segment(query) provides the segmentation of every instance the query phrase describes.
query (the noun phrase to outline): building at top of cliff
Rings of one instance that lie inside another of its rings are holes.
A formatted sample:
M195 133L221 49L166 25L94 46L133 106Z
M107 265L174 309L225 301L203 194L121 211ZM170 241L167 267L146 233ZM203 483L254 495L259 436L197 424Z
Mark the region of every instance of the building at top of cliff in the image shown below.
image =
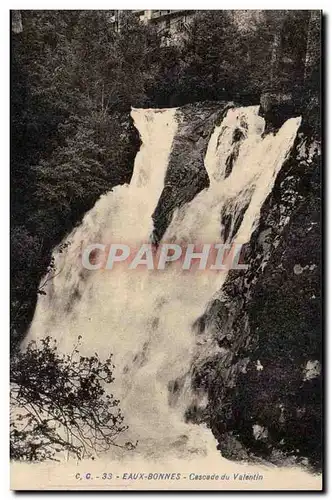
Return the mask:
M153 24L156 26L157 30L163 37L163 43L165 46L179 43L183 36L190 28L190 24L196 12L195 10L173 10L135 10L134 13L139 16L140 20L144 22Z

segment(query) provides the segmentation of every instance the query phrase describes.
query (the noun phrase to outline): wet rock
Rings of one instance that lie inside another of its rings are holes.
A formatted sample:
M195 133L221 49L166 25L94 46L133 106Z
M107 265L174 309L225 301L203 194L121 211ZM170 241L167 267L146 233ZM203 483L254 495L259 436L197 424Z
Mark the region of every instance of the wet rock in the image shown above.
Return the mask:
M177 111L177 118L179 122L179 128L173 143L165 179L164 188L152 217L155 225L153 238L156 243L160 241L172 218L175 208L179 208L190 201L203 189L209 186L209 178L204 165L204 159L210 137L216 125L219 125L227 110L231 107L233 103L225 103L223 107L221 102L193 103L182 107Z
M277 131L281 126L285 120L297 114L300 114L298 109L299 107L296 102L295 98L291 93L271 92L266 92L261 95L260 102L260 108L259 112L260 116L264 117L266 124L265 132Z
M195 382L206 388L209 400L206 420L219 443L219 448L224 456L241 460L244 454L229 450L229 435L236 436L236 440L250 456L262 457L280 464L281 457L301 463L306 460L311 467L319 468L321 463L321 356L320 267L320 159L319 144L308 139L300 132L292 154L279 173L272 191L262 207L260 221L245 250L245 262L251 263L246 271L230 271L214 310L215 322L213 336L222 346L227 338L227 352L221 352L196 370ZM262 439L256 439L253 430L254 423L269 431Z

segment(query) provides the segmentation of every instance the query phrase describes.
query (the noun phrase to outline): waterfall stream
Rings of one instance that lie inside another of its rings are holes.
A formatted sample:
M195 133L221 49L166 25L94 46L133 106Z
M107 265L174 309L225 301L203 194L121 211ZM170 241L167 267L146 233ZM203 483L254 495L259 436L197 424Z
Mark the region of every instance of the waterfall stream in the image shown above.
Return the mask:
M79 335L83 336L82 350L87 356L97 352L101 358L112 352L115 369L112 391L118 399L129 429L125 438L139 442L135 452L147 458L174 457L185 459L212 454L221 459L211 432L204 426L186 422L184 414L196 396L191 389L190 376L195 359L208 356L214 345L195 336L193 325L222 285L228 273L196 270L183 271L177 266L169 265L164 270L128 269L124 266L90 271L83 268L81 260L82 248L92 243L123 243L135 247L150 240L153 227L152 215L162 191L173 140L178 130L177 114L182 110L132 109L132 116L143 142L137 155L130 185L118 186L100 198L81 223L65 240L71 244L63 251L54 250L55 264L58 274L47 283L46 295L39 297L34 319L27 337L27 341L49 335L56 338L61 350L70 351ZM276 177L293 145L301 118L288 119L276 134L263 135L265 124L256 107L230 108L210 137L205 157L205 167L210 179L210 186L202 191L191 201L175 211L162 241L218 243L231 242L246 243L257 225L262 205L271 191Z

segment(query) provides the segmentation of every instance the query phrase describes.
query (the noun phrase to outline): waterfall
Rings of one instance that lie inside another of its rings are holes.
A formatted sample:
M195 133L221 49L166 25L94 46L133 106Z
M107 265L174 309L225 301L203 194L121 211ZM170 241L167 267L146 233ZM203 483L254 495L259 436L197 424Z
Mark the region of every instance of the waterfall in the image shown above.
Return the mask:
M196 397L190 383L193 365L201 355L209 356L210 350L218 347L195 336L193 325L222 286L227 274L203 270L184 271L171 264L164 270L128 269L123 266L92 271L83 268L81 260L82 248L92 243L123 243L135 247L150 240L153 229L152 215L162 191L173 141L177 133L181 109L132 109L132 116L143 142L136 158L131 184L117 187L102 197L85 216L82 223L66 240L70 244L64 251L54 250L57 273L47 284L46 295L39 297L34 319L26 341L49 335L56 339L61 350L70 352L79 334L83 337L82 351L89 355L97 352L100 357L112 353L115 366L115 381L111 389L118 399L129 429L126 437L139 443L134 453L150 458L169 457L187 458L215 453L220 458L213 435L206 427L185 421L185 412ZM286 121L276 134L264 135L264 119L258 115L258 107L230 108L210 137L205 157L205 167L210 179L210 186L201 191L194 199L175 210L162 241L203 243L248 242L259 220L261 206L271 191L276 177L292 147L300 124L300 118L292 118ZM202 399L196 404L205 404Z

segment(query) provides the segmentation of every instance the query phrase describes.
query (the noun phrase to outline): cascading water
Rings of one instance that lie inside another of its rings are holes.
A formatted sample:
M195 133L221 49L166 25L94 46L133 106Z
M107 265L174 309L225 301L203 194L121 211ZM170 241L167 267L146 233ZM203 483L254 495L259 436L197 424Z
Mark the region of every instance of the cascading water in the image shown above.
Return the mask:
M83 222L68 238L70 245L62 253L55 251L55 263L58 273L48 284L47 294L39 299L34 319L27 340L35 339L48 335L56 338L62 351L70 351L79 334L83 336L83 347L87 355L97 352L101 356L112 351L115 367L115 386L111 389L120 401L125 420L129 426L128 439L139 442L135 453L147 458L174 457L186 459L213 453L221 460L214 438L206 427L185 422L184 415L195 397L190 386L190 373L196 358L209 355L210 343L197 345L192 326L221 287L226 277L226 272L198 271L183 271L177 266L170 265L164 270L130 270L119 265L110 270L89 271L83 268L80 257L83 248L91 243L124 243L135 248L143 242L148 242L153 229L152 215L162 191L173 140L177 132L177 109L155 110L134 109L132 115L142 140L142 146L136 158L133 176L130 185L119 186L101 198L84 218ZM300 118L288 119L276 134L263 136L264 119L258 116L258 107L229 108L220 126L216 126L210 139L205 158L205 166L210 179L210 186L202 191L190 202L176 210L162 241L215 243L229 241L244 243L248 241L258 221L261 207L272 188L277 174L291 149L300 123ZM220 214L226 214L229 221L227 232Z

